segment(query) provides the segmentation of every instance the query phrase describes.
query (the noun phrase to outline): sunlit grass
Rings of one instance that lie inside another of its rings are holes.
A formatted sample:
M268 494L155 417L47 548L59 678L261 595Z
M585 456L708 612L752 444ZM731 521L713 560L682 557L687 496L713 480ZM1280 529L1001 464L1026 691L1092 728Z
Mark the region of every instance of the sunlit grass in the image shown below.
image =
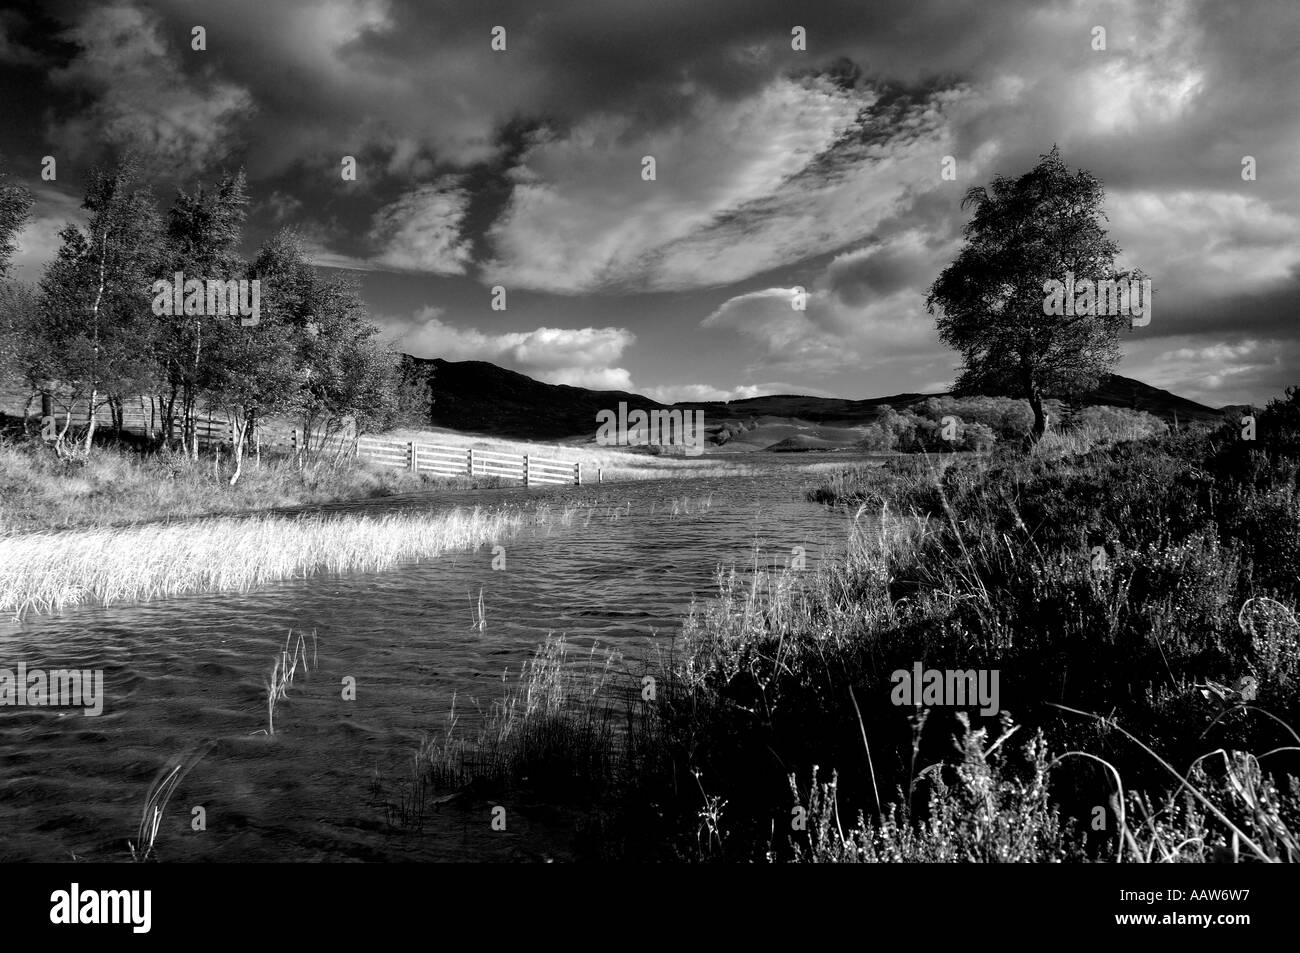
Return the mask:
M260 467L246 459L242 477L234 486L229 486L229 453L220 467L211 456L194 463L177 454L99 447L71 462L61 462L52 452L38 446L20 446L0 441L0 534L67 527L122 525L159 519L251 512L297 505L383 497L422 490L507 486L500 477L441 477L349 458L308 460L301 469L284 455L266 454Z
M48 611L91 600L104 604L137 602L190 592L243 591L282 580L319 573L375 572L451 550L472 548L505 537L528 525L571 522L575 511L542 506L528 510L495 511L456 509L441 513L408 513L373 516L343 515L219 517L178 524L151 524L122 528L30 533L0 537L0 612Z

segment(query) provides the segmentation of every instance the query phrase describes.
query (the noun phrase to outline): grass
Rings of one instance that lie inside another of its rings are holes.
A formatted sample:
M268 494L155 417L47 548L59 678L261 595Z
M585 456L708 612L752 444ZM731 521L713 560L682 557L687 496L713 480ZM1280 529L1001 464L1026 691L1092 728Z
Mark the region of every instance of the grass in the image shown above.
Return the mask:
M261 731L269 736L275 736L274 717L278 702L287 698L288 688L293 684L300 663L305 673L309 671L305 651L306 643L305 636L300 633L296 642L292 642L293 631L287 633L284 647L274 661L272 670L266 684L267 690L267 704L268 726ZM312 664L316 664L316 634L314 629L311 634L313 645L313 660Z
M246 590L273 582L320 573L375 572L456 549L469 549L503 538L527 526L571 522L576 511L543 506L494 511L456 509L442 513L406 513L377 516L341 515L214 517L191 522L30 533L0 537L0 612L50 611L90 600L105 604L145 601L183 593Z
M148 791L135 841L128 841L128 847L133 861L142 863L148 861L154 853L157 838L168 803L186 776L201 759L214 747L214 743L209 742L165 765L158 773Z
M508 485L499 477L439 477L352 459L308 461L301 470L286 456L266 454L260 469L248 461L238 484L228 486L229 468L216 469L211 456L194 463L166 451L146 452L103 446L65 462L43 447L0 439L0 535L36 530L121 525L171 518L254 512L296 505L379 498L421 490L496 487Z
M1300 395L1258 414L1259 441L1241 441L1238 429L1160 434L1128 440L1086 433L1047 442L1028 454L1006 450L926 469L924 460L832 476L816 497L849 508L853 528L838 558L823 557L815 570L720 571L717 596L694 607L659 674L655 703L626 709L648 727L630 741L602 731L551 732L552 745L511 747L530 723L552 724L545 706L532 706L456 755L499 784L522 781L537 762L519 752L542 751L558 765L585 765L583 776L618 779L591 810L589 856L631 859L877 861L1296 861L1300 816L1300 738L1289 726L1300 723L1300 553ZM918 710L893 703L891 672L924 668L995 670L1001 675L1001 714L986 718L941 705ZM445 770L433 779L455 787L466 775ZM585 725L585 701L571 709L572 725Z

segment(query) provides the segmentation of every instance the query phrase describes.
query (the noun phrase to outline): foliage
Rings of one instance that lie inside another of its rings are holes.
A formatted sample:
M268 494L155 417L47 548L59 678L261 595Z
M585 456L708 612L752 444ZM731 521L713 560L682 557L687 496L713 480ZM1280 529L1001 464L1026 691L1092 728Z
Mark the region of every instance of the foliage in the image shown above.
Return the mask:
M999 175L989 188L971 187L962 203L975 211L964 232L967 243L934 283L927 297L928 310L941 312L937 322L941 339L961 354L963 363L957 382L958 393L1007 394L1028 400L1036 418L1030 435L1037 441L1046 430L1042 397L1092 388L1119 360L1118 335L1128 318L1107 314L1045 315L1045 281L1063 281L1068 270L1077 280L1143 279L1141 272L1121 272L1113 264L1119 248L1102 227L1104 191L1100 182L1087 170L1069 171L1055 146L1034 169L1015 179Z

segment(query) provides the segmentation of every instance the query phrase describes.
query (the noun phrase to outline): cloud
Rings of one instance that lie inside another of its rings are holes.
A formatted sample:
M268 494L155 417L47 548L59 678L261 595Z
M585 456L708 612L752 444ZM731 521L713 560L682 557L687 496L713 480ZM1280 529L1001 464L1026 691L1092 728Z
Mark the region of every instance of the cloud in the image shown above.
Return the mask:
M930 374L933 362L950 357L952 353L938 343L933 317L924 310L923 294L908 284L891 284L888 290L868 297L855 297L852 282L848 299L834 286L823 280L821 288L805 289L803 310L795 309L797 288L768 288L730 298L700 322L703 328L731 330L748 343L749 372L775 372L795 377L816 376L860 368L864 372L896 364L906 357L913 375ZM872 262L872 252L835 260L828 271L843 283L855 264L862 270Z
M86 212L82 209L80 200L46 186L32 187L33 206L31 218L17 237L17 248L12 261L11 274L18 280L34 283L40 279L47 264L53 260L62 244L58 234L69 222L84 225L87 221Z
M16 11L0 11L0 62L12 66L36 66L44 63L44 58L39 53L20 42L15 36L22 33L27 24L24 17Z
M458 327L441 320L443 310L425 307L410 320L388 322L395 327L399 347L418 356L443 358L450 361L473 360L489 361L546 382L604 390L631 390L633 386L629 371L615 365L636 339L629 330L614 327L569 329L541 327L531 331L490 333L471 328Z
M669 385L646 388L642 393L653 400L666 404L690 402L727 402L775 394L796 393L804 393L784 384L742 385L727 389L719 388L711 385L695 383L691 384Z
M121 3L89 9L64 36L81 49L66 65L50 72L52 84L89 97L89 104L70 117L54 120L48 134L68 156L83 156L105 146L137 149L148 167L169 173L200 170L230 155L237 144L236 130L254 107L250 91L224 80L188 76L181 67L176 46L163 38L157 18L131 5Z
M498 256L483 269L504 283L565 294L599 290L671 290L724 285L849 244L865 236L897 210L913 188L938 186L937 157L943 153L942 119L936 102L922 102L907 111L911 124L895 138L875 130L870 110L879 97L869 90L844 90L825 77L777 78L748 98L736 101L700 100L676 126L637 137L627 117L602 115L534 144L523 156L509 204L488 234ZM641 181L642 156L656 159L656 180Z
M370 259L375 266L400 271L413 271L445 275L463 274L471 259L470 244L460 236L460 225L464 218L469 197L465 191L456 187L451 179L439 183L423 186L407 193L396 201L380 209L374 217L369 238L380 250Z
M1213 340L1204 334L1139 343L1126 358L1122 372L1212 407L1261 401L1281 394L1286 387L1295 384L1295 368L1300 365L1300 344L1293 340L1272 339L1238 335L1232 340Z
M1235 320L1233 308L1241 299L1295 288L1300 270L1300 216L1273 205L1260 196L1232 192L1139 190L1113 193L1108 203L1114 236L1124 250L1123 258L1151 275L1156 298L1150 334L1160 335L1189 331L1188 321L1169 317L1207 309L1217 310L1223 328L1231 328Z

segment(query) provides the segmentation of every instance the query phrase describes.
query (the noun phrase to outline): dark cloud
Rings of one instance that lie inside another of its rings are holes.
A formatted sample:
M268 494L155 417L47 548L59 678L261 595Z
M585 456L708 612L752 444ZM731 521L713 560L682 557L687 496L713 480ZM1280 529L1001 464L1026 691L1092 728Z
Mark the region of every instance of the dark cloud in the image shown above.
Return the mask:
M1157 317L1129 348L1135 374L1196 376L1224 359L1235 364L1213 391L1241 399L1284 373L1239 341L1294 341L1300 258L1300 5L1284 0L1230 6L1207 0L1043 5L1032 0L829 0L804 8L779 0L560 0L542 5L521 0L231 0L221 3L48 0L0 13L0 93L10 110L0 144L20 178L31 179L42 154L59 155L63 196L37 212L46 231L91 162L132 147L152 161L159 189L244 165L256 199L253 241L285 221L300 226L323 262L372 270L371 288L399 296L383 269L433 276L426 295L400 299L414 311L469 292L437 281L502 282L564 299L574 329L607 326L589 295L730 288L724 302L659 318L685 332L716 311L713 333L774 347L786 339L756 278L815 289L805 382L822 387L837 354L894 353L898 391L952 361L923 329L917 303L960 239L964 189L1025 170L1056 142L1068 164L1093 170L1107 186L1112 235L1157 284ZM475 342L453 308L441 316L446 340ZM798 381L798 359L778 354L782 381ZM638 176L645 153L660 162L654 184ZM791 50L791 27L806 27L808 52ZM493 331L484 342L533 331L540 323ZM357 181L340 180L340 159L358 159ZM506 27L508 51L490 50L490 30ZM207 29L208 51L189 48L194 25ZM680 386L738 388L751 383L739 378ZM956 161L957 181L939 177L945 155ZM1240 177L1243 155L1258 164L1253 182ZM1106 28L1106 50L1092 48L1095 26ZM904 341L875 340L905 326ZM638 349L654 340L636 325Z

